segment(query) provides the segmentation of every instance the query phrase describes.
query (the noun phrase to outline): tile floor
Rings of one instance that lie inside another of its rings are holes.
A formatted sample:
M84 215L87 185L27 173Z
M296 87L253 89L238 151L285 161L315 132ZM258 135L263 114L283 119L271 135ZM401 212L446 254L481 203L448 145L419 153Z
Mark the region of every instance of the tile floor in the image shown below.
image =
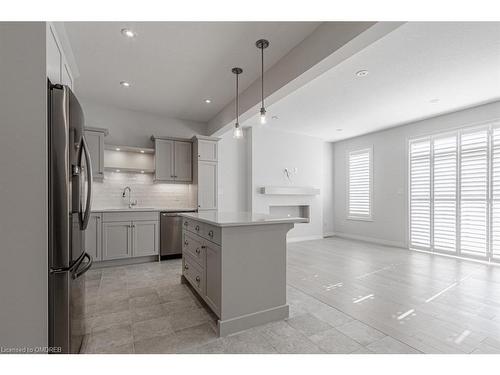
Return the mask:
M217 338L215 332L215 318L198 300L188 286L180 284L181 262L177 260L90 270L87 276L87 304L86 308L87 334L82 353L351 353L358 354L381 353L500 353L500 268L464 261L366 243L335 238L290 244L288 250L288 301L290 305L290 316L289 320L272 323L223 338Z

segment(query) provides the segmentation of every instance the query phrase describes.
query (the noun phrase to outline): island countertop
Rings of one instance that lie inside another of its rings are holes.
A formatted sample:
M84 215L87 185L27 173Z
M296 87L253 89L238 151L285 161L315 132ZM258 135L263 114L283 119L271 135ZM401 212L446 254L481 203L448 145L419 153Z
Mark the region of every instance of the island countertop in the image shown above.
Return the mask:
M308 222L308 219L299 217L281 217L264 214L247 212L222 212L206 211L208 212L186 213L181 213L178 215L188 218L221 227L242 226L275 224L296 223L304 223Z

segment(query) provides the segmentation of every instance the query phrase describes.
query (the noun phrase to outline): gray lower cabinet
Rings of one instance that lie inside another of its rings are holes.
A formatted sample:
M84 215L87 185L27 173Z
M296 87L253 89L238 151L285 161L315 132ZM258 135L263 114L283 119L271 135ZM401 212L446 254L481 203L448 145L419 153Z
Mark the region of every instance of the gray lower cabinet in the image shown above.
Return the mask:
M220 243L220 235L216 238L207 234L216 232L220 233L220 228L216 228L199 222L195 222L185 219L183 233L183 274L186 279L194 288L216 315L220 316L221 308L221 246L212 241L217 241Z
M107 222L103 223L103 249L102 260L108 260L132 257L132 224L128 221L124 221L122 222L119 221L115 222Z
M104 129L101 131L97 130L85 129L85 139L88 146L91 159L92 165L93 178L97 180L102 180L104 177L104 138L106 133Z
M132 231L133 243L133 256L140 256L157 255L158 253L159 245L158 241L159 225L158 221L138 221L133 223Z
M151 256L158 255L159 251L159 217L157 212L104 212L98 221L102 221L102 226L96 225L96 232L93 226L87 231L86 236L88 242L89 240L99 242L99 237L102 238L102 250L97 250L101 255L95 258L97 260L112 260L136 257ZM98 233L97 237L94 237L94 232Z
M88 226L85 232L85 251L93 257L94 261L98 261L101 260L102 248L102 217L101 213L91 213L91 214Z

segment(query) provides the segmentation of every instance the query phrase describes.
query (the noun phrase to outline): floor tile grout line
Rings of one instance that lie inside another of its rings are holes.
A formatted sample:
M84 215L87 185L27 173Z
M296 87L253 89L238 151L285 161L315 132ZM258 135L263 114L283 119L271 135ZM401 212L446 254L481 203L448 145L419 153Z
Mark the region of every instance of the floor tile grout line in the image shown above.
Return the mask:
M309 296L310 297L315 299L321 303L326 305L339 311L348 316L354 320L358 321L383 334L388 337L390 337L395 340L401 343L402 344L407 346L418 352L423 354L424 353L411 345L407 344L396 338L374 327L370 324L366 322L364 322L354 317L348 313L338 309L336 307L329 305L329 304L317 299L317 298L305 291L300 289L299 288L287 283L289 286ZM379 340L375 340L374 342L381 340L380 338Z

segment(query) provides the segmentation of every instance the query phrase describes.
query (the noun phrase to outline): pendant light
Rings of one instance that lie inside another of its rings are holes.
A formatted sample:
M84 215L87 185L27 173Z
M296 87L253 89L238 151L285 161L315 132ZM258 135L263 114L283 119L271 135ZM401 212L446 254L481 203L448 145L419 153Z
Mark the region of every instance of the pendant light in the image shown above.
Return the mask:
M234 67L231 71L236 75L236 119L235 126L233 132L233 137L239 139L243 137L243 133L241 128L239 124L239 76L243 71L242 69L238 67Z
M262 124L266 124L266 112L264 104L264 49L268 47L269 45L269 41L265 39L261 39L256 42L256 47L260 49L261 51L261 100L260 119L260 123Z

